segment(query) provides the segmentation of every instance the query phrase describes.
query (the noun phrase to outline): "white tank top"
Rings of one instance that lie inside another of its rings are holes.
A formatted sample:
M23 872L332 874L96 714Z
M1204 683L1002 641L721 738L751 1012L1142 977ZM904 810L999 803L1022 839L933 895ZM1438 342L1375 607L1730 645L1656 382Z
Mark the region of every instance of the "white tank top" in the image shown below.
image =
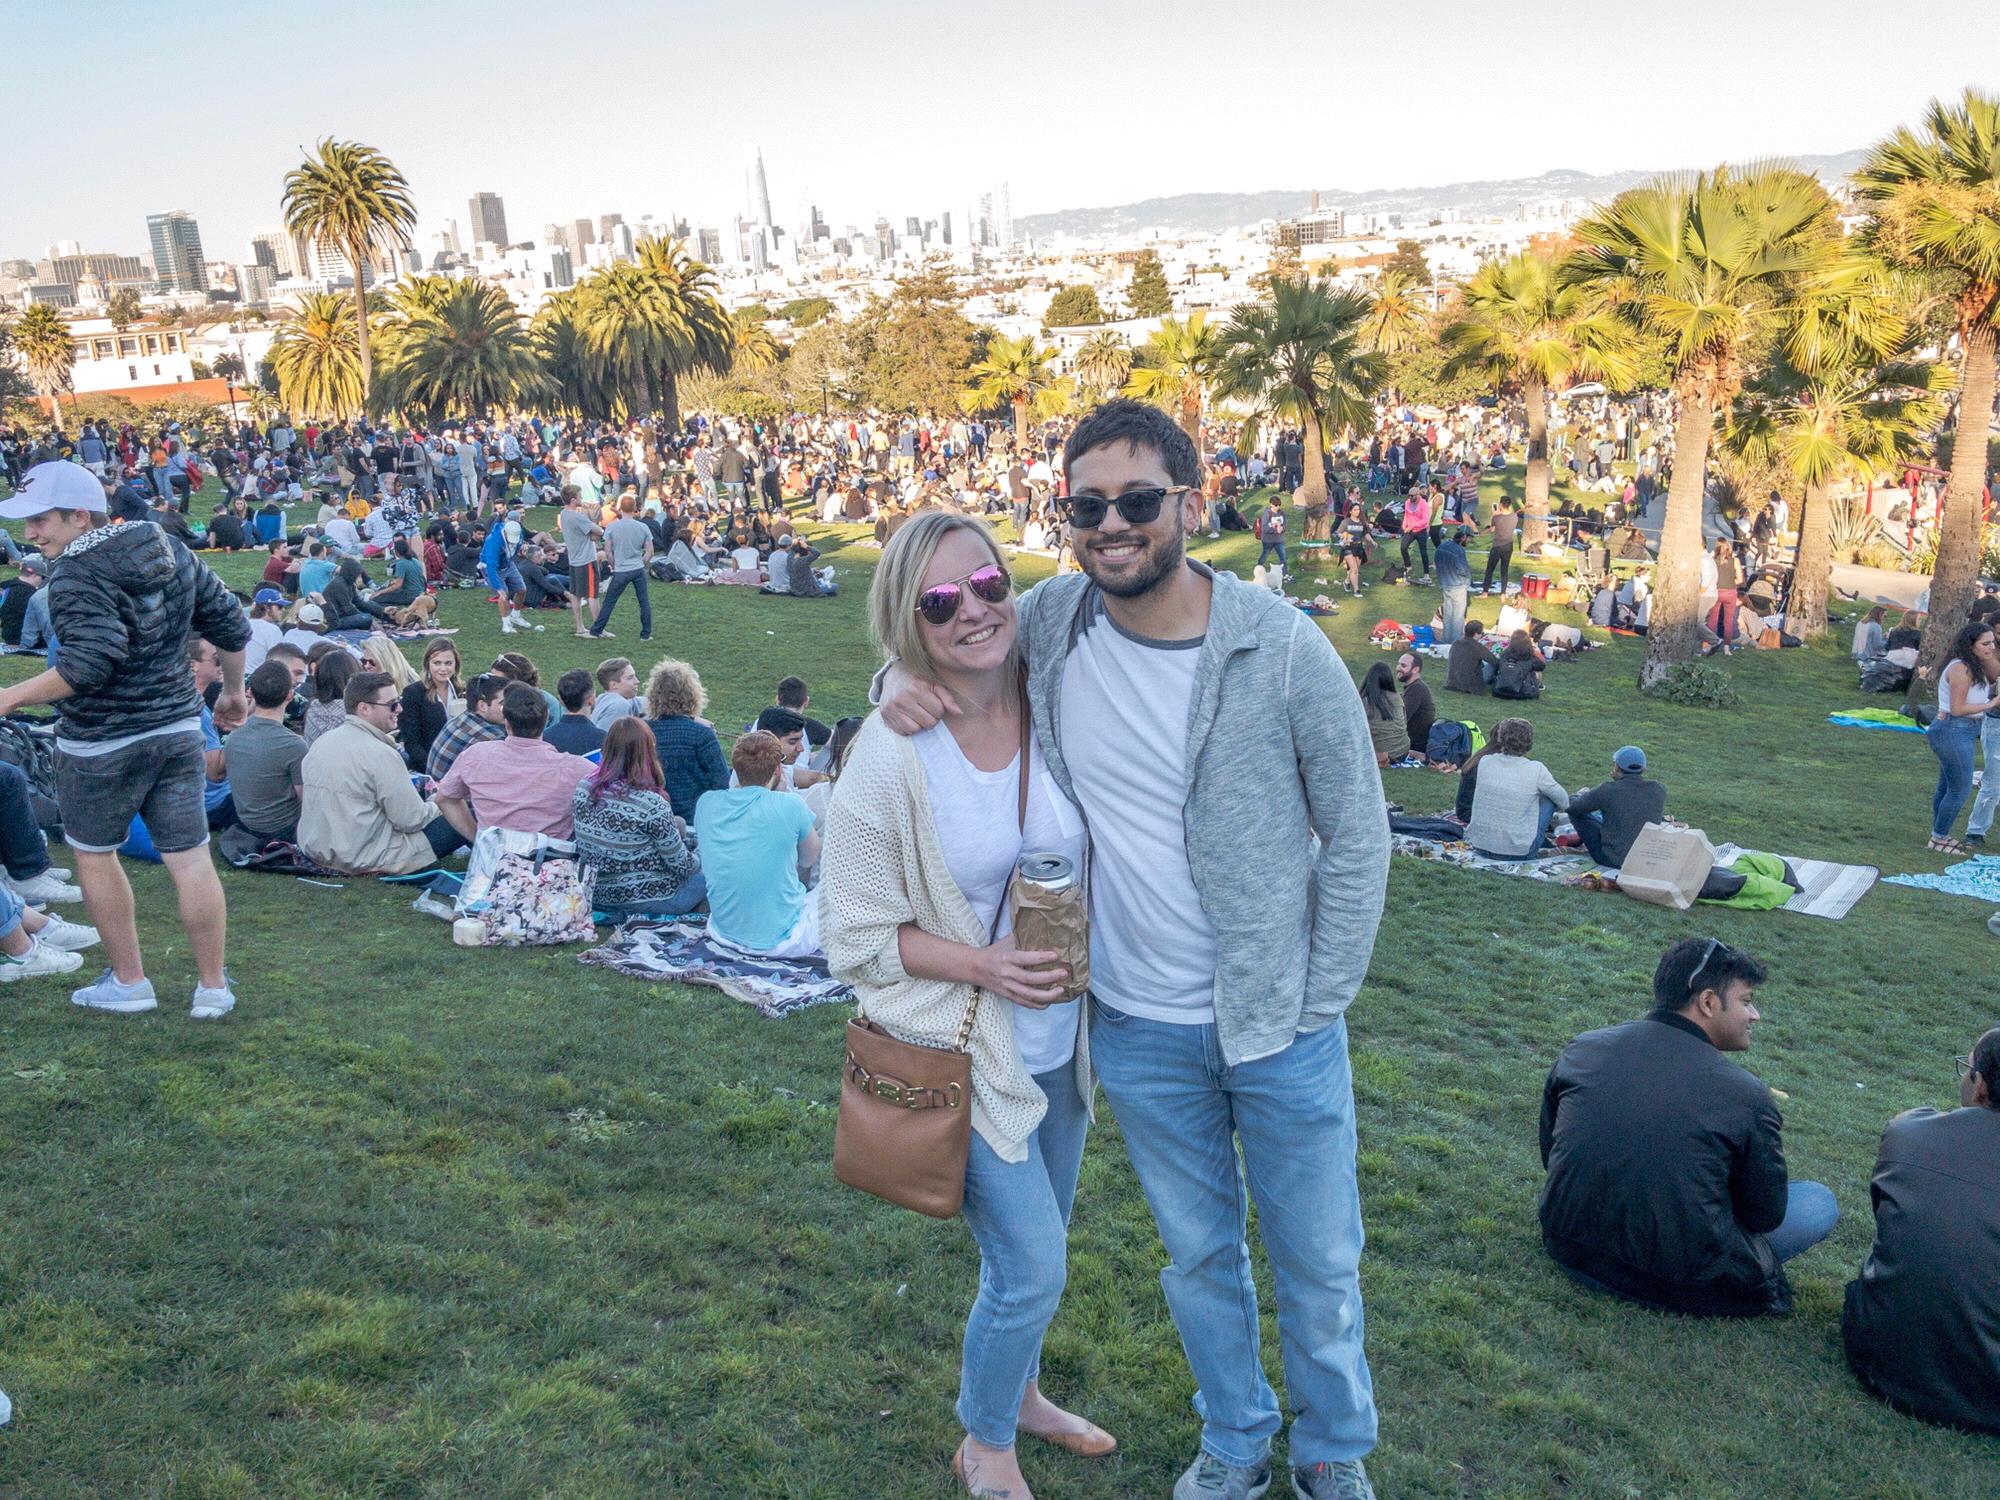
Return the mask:
M1951 677L1953 669L1969 677L1970 673L1962 661L1954 661L1940 674L1939 699L1939 712L1941 716L1949 715L1951 706ZM1993 702L1992 687L1985 682L1974 679L1969 684L1966 696L1967 707L1989 705Z

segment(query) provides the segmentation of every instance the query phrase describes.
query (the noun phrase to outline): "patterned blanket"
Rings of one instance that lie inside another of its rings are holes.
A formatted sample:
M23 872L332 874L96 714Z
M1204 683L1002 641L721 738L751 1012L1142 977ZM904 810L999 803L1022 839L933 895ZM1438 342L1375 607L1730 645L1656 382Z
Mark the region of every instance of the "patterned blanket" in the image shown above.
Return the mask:
M2000 906L2000 855L1981 855L1957 863L1938 873L1899 874L1886 877L1887 882L1976 899Z
M686 983L714 988L774 1019L820 1004L854 1002L852 987L832 979L823 959L778 960L751 958L710 939L702 922L685 921L633 922L617 929L607 943L583 952L580 961L644 979Z

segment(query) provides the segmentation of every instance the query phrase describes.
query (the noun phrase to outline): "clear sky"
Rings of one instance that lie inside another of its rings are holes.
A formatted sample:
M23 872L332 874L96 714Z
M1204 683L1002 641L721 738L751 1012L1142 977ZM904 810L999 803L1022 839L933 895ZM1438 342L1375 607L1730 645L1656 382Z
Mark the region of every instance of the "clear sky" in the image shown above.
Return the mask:
M471 192L500 192L514 239L537 234L544 223L614 212L718 223L742 206L745 146L762 145L775 217L789 225L808 194L834 226L954 209L1005 177L1016 215L1183 192L1405 186L1576 169L1679 167L1761 155L1836 152L1864 145L1967 83L2000 89L2000 0L1669 0L1603 5L1414 0L1398 5L1337 0L1012 0L978 7L941 0L483 0L474 6L383 0L307 6L278 0L24 0L0 6L9 65L0 133L0 255L36 255L57 238L137 254L147 213L182 207L196 215L210 259L243 259L248 231L276 220L282 175L319 136L358 138L384 149L409 176L423 234L456 217L464 229Z

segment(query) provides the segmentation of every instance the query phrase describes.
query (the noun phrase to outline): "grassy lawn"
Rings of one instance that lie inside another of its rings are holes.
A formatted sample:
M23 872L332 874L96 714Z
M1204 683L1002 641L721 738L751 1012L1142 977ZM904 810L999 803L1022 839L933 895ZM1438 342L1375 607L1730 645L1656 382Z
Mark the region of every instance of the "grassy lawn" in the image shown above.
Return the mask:
M135 871L159 1013L127 1021L75 1011L60 980L0 991L0 1380L19 1410L0 1440L0 1496L949 1496L959 1331L977 1266L965 1229L900 1213L837 1186L828 1171L841 1011L770 1022L712 993L651 986L576 964L574 951L462 951L397 888L228 874L238 1014L214 1027L184 1017L192 973L165 879ZM1899 1109L1954 1099L1952 1056L1994 1019L1983 906L1885 885L1840 924L1779 913L1667 912L1627 900L1397 860L1369 981L1351 1013L1369 1249L1363 1268L1383 1442L1372 1465L1383 1496L1991 1496L2000 1443L1922 1427L1863 1396L1839 1355L1838 1303L1870 1240L1867 1183L1880 1128ZM1793 1264L1798 1310L1786 1320L1712 1325L1651 1314L1578 1292L1538 1249L1536 1119L1545 1068L1570 1035L1641 1012L1659 951L1698 931L1752 949L1772 968L1752 1067L1784 1092L1792 1169L1830 1184L1846 1218L1833 1240ZM1636 695L1637 641L1550 670L1535 750L1569 787L1598 781L1619 743L1645 745L1677 815L1744 845L1899 869L1938 867L1922 850L1935 763L1918 737L1832 729L1823 715L1861 701L1842 649L1750 654L1730 664L1746 706L1729 714L1670 708ZM1189 1377L1157 1280L1162 1253L1107 1109L1083 1165L1066 1302L1046 1346L1045 1386L1120 1436L1121 1455L1097 1465L1033 1446L1024 1463L1043 1496L1162 1497L1198 1441ZM872 662L862 617L872 549L837 551L843 594L821 604L724 589L657 588L654 646L702 669L718 725L741 725L787 671L809 678L822 719L859 707ZM1437 593L1376 587L1325 625L1358 676L1377 616L1429 614ZM447 593L442 612L474 667L502 647L482 590ZM522 642L546 681L603 653L550 612L546 634ZM1451 778L1392 771L1389 794L1413 809L1447 805ZM1256 544L1234 535L1194 554L1247 572ZM617 648L637 648L634 606L622 604ZM1256 829L1244 829L1242 880L1257 878ZM232 583L253 579L260 555L223 563Z

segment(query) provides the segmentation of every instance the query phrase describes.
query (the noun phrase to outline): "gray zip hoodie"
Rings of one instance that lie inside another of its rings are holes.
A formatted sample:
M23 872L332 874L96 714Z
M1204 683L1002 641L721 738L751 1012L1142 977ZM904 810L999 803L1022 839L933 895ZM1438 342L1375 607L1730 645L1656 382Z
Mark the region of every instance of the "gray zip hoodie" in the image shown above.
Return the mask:
M1352 1003L1368 967L1383 904L1390 844L1383 794L1359 697L1351 677L1316 623L1272 594L1191 562L1213 585L1209 619L1197 666L1186 740L1185 842L1195 887L1217 938L1216 1026L1226 1063L1231 1066L1281 1051L1299 1035L1329 1025ZM1049 769L1074 803L1077 799L1060 748L1059 705L1064 664L1096 585L1080 573L1045 580L1017 601L1032 717Z

